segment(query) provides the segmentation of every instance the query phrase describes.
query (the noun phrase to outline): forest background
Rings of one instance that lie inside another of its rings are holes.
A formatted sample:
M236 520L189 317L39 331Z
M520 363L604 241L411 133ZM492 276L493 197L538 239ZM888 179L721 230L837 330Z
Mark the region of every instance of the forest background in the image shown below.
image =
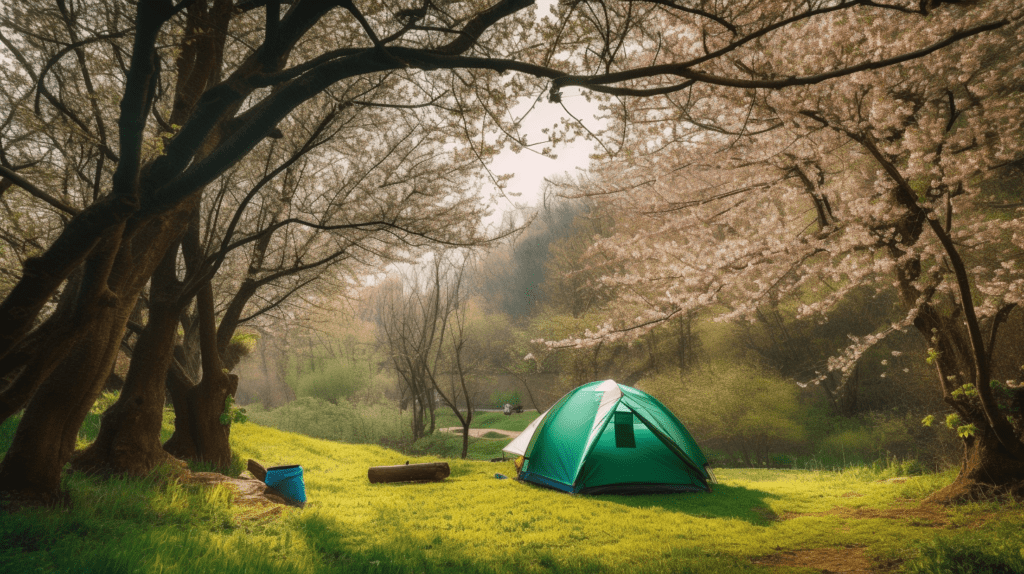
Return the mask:
M581 347L547 349L542 341L574 337L607 319L607 306L620 304L584 259L596 236L607 235L615 224L614 213L603 213L593 200L550 200L547 205L523 210L518 216L532 219L530 227L504 244L476 256L467 278L464 361L467 365L469 403L476 409L501 410L506 403L542 412L578 384L609 378L650 392L671 408L700 442L715 466L764 466L794 468L833 468L899 461L915 472L940 470L961 464L957 433L941 423L926 427L921 421L931 414L944 420L948 410L934 384L934 367L927 362L927 346L915 332L895 333L872 347L847 377L837 371L814 383L815 373L827 370L827 361L850 343L849 335L866 336L889 324L898 311L892 292L863 290L844 300L825 321L796 317L795 304L762 309L756 321L714 321L716 309L676 317L634 339ZM260 336L237 368L241 382L236 398L254 422L336 441L378 443L421 455L435 450L457 456L461 440L446 433L431 434L430 424L416 433L409 405L410 392L391 362L390 346L379 337L375 301L389 284L432 274L432 264L398 272L327 313L316 311L281 324L270 336ZM436 428L462 426L445 403L435 395ZM1016 314L1004 332L1009 350L1024 326ZM1000 368L1013 377L1019 356L1010 351ZM501 455L492 445L476 457ZM465 412L465 394L458 392L458 407Z

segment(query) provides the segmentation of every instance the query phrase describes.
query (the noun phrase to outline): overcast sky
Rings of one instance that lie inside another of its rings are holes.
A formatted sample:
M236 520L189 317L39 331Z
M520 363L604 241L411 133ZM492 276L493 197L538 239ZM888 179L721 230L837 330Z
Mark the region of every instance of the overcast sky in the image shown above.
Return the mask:
M496 207L499 213L514 208L513 203L536 205L540 202L543 178L566 173L575 174L578 168L586 168L589 164L589 156L593 151L594 142L579 138L571 144L553 149L557 160L526 149L516 154L506 148L494 161L490 169L496 174L515 174L506 189L510 196L501 200ZM522 131L527 134L527 141L531 143L544 141L548 137L540 130L558 123L563 116L568 117L561 105L549 102L545 93L524 121ZM566 108L590 129L595 130L599 124L593 116L597 109L596 102L587 102L578 89L564 89L562 100ZM514 113L519 114L526 112L532 102L526 102ZM538 151L547 145L536 145ZM516 198L512 193L521 193Z

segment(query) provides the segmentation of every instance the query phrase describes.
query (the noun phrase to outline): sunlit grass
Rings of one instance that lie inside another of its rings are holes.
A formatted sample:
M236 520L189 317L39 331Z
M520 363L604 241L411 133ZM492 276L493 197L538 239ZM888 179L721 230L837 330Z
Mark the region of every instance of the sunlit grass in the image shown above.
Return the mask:
M780 550L851 545L886 548L894 538L905 544L934 537L933 525L883 518L851 518L838 515L836 509L880 508L885 509L915 506L918 499L947 483L952 475L927 475L889 483L870 470L838 472L727 469L719 472L720 483L713 494L591 497L573 496L494 477L496 473L514 477L513 464L450 460L453 475L442 484L368 484L365 471L371 466L429 461L433 457L413 458L379 448L325 443L241 425L236 431L237 448L275 464L302 464L306 470L307 491L312 502L296 520L309 532L330 532L332 553L343 555L367 548L402 548L398 555L415 556L426 564L475 564L474 568L516 571L553 569L667 572L685 570L691 564L722 561L730 569L743 569L746 560ZM418 569L421 564L398 562ZM313 538L313 547L324 546Z
M227 490L181 485L156 476L147 480L103 480L74 476L67 479L74 503L69 511L30 510L0 517L0 569L15 572L250 572L254 573L395 572L765 572L752 560L782 551L831 547L862 546L874 558L904 560L917 572L929 572L964 555L998 564L1010 564L1002 554L985 552L1024 518L1020 506L989 503L933 511L930 516L903 516L900 509L916 509L921 498L952 480L951 474L890 478L870 467L836 472L795 470L723 469L713 494L623 496L572 496L494 476L514 476L513 463L449 460L451 476L441 483L405 484L369 484L366 471L372 466L434 461L436 456L414 457L377 446L340 444L248 424L234 425L231 439L240 456L258 459L268 465L301 464L309 505L249 521L250 509L231 506ZM985 535L969 545L963 541L981 531ZM982 517L996 526L977 528Z

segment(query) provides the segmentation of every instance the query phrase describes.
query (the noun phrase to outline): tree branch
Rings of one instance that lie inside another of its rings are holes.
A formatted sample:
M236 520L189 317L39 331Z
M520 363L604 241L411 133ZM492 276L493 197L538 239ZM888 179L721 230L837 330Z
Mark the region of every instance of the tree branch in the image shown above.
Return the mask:
M56 208L67 214L74 216L81 212L81 210L65 203L47 193L13 171L4 166L0 166L0 174L35 197Z

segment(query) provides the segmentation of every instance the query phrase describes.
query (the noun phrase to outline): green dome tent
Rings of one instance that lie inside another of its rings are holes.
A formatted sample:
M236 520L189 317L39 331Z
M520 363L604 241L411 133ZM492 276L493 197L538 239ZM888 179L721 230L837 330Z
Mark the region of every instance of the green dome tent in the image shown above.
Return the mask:
M519 475L520 479L571 493L637 493L710 491L713 478L704 455L682 423L662 404L653 397L637 389L608 380L589 383L570 392L534 421L503 451L525 457Z

